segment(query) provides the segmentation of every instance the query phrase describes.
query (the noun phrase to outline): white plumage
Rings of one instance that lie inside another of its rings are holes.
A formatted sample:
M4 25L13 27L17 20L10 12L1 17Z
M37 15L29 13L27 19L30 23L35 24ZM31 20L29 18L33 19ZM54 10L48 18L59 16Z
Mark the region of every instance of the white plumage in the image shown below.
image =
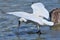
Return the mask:
M42 3L35 3L31 5L31 7L33 10L33 15L37 16L44 17L48 19L49 17L49 13L45 7Z
M18 20L22 21L22 20L26 22L28 21L26 20L30 20L39 24L40 25L47 25L51 26L55 24L54 23L46 20L47 18L48 20L49 16L49 12L47 11L42 3L34 3L36 4L32 4L31 7L33 9L33 13L32 14L25 12L7 12L7 14L11 14L22 18ZM45 17L46 19L44 19Z

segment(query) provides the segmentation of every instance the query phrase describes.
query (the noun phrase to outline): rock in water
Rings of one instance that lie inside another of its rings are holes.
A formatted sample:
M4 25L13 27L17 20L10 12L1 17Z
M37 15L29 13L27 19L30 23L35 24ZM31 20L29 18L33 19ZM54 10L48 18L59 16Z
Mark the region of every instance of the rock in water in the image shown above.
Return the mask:
M60 24L60 8L55 8L57 9L53 9L51 12L51 22L52 20L55 24L56 25Z
M50 13L51 13L51 21L53 21L55 25L51 28L54 30L60 30L60 8L55 8L57 9L53 9Z

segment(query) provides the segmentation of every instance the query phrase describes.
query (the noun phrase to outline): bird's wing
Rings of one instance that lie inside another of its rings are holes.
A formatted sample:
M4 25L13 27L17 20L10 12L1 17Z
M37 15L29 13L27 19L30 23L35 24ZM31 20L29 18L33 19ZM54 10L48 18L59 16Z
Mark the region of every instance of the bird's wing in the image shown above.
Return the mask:
M46 8L42 8L39 12L39 15L48 19L49 19L49 13L47 9Z
M33 9L33 15L37 16L44 17L48 19L49 17L49 13L47 9L45 8L41 8L37 9L39 8L35 9L37 10Z
M48 11L42 3L35 3L31 5L31 7L33 10L33 14L36 16L44 17L48 19L49 17L49 12Z
M8 12L8 14L11 14L19 17L24 18L28 20L30 20L37 23L39 22L39 19L33 15L30 14L25 12Z
M40 25L45 25L43 24L49 25L53 25L53 22L50 22L46 20L41 17L35 17L34 15L24 12L12 12L7 14L12 14L19 17L23 18L27 20L30 20L39 24Z
M24 18L24 17L28 17L30 14L26 12L7 12L7 14L11 14L16 16Z

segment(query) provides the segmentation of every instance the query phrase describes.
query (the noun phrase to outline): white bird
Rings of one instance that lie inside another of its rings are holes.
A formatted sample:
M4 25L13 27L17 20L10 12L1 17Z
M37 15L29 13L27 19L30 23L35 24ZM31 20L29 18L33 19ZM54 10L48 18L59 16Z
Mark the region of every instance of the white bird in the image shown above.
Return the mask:
M7 14L11 14L22 18L19 19L21 23L23 21L26 22L29 20L38 24L39 25L46 25L53 26L55 24L53 22L45 20L48 19L49 17L49 13L42 3L35 3L31 5L32 10L33 8L33 13L32 14L25 12L7 12ZM45 17L46 19L44 19ZM39 26L38 27L39 29Z

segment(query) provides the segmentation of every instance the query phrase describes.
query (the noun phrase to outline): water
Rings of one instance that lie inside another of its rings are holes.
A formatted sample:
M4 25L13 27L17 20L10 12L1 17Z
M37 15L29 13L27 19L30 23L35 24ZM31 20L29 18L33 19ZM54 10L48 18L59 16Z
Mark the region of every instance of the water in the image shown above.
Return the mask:
M38 31L34 24L31 23L29 24L22 23L20 27L19 28L19 32L17 28L18 26L18 19L20 18L13 15L4 14L0 14L0 40L60 40L60 31L53 30L49 29L51 28L47 26L41 27L40 28L40 29L42 33L43 34L35 33ZM32 13L32 11L31 7L30 7L32 3L38 2L42 2L46 7L48 10L49 11L50 11L55 8L59 8L60 6L59 7L60 3L59 0L48 0L50 1L46 0L47 1L43 0L25 0L27 1L21 0L7 0L3 1L5 0L0 0L0 9L1 9L7 12L12 11L23 11L27 12ZM29 9L29 10L28 11L28 9Z

